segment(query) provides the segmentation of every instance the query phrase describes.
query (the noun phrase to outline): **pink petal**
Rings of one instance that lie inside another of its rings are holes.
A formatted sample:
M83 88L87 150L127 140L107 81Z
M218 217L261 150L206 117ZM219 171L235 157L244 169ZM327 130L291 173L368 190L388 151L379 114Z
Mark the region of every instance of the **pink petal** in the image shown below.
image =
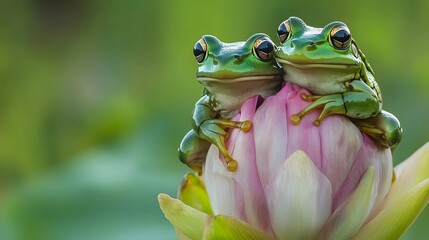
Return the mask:
M216 146L212 145L209 150L207 156L205 166L204 175L204 181L206 184L206 189L209 196L210 201L212 208L213 213L216 215L221 213L225 215L230 215L242 219L244 218L244 214L240 212L240 208L237 207L235 203L242 202L242 194L238 194L236 184L227 171L225 165L221 161L219 157L219 152ZM225 196L227 196L228 201L227 202ZM206 170L210 168L210 171Z
M265 186L270 180L272 176L272 173L276 172L279 166L281 166L285 159L287 159L287 130L285 110L285 100L281 94L277 96L268 97L259 108L254 118L253 127L255 136L256 154L257 161L256 162L262 185Z
M403 198L405 194L420 183L429 179L429 142L428 142L414 153L407 159L397 166L395 167L396 179L393 183L387 196L378 205L376 209L371 216L370 219L373 218L382 211L388 208L392 205L396 203L398 199Z
M291 115L297 113L311 103L303 100L299 94L309 92L293 84L287 82L283 89L275 96L268 97L255 114L254 124L257 162L259 172L263 186L267 184L273 174L286 158L290 156L294 151L300 150L304 151L310 158L318 169L329 179L332 185L334 194L336 193L345 179L355 160L361 145L361 134L354 124L346 118L342 116L330 116L324 120L319 127L315 126L313 122L321 112L318 110L304 116L299 125L292 124L289 119Z
M346 179L334 198L333 209L336 209L353 191L357 186L364 172L371 166L375 167L376 187L375 185L377 196L375 203L378 204L386 195L389 190L392 176L392 169L393 169L391 152L390 149L379 149L367 135L363 135L363 145L358 154L357 158Z
M321 150L320 154L322 159L322 165L320 169L323 174L330 180L334 195L338 191L345 180L357 157L362 144L362 135L355 125L345 117L341 116L332 116L325 119L319 128L320 140L321 144L320 148Z
M256 167L255 144L253 138L253 129L244 134L241 130L235 129L232 132L227 144L232 157L238 162L238 169L234 172L228 172L225 165L221 166L221 162L218 156L212 159L212 155L208 156L206 166L205 174L207 190L211 199L215 199L212 205L215 214L224 214L236 217L271 235L272 231L264 194ZM253 119L258 102L258 97L252 97L242 106L239 121ZM229 184L226 188L230 188L233 192L226 192L221 189L223 184ZM225 182L221 177L219 182L216 178L221 176L230 180ZM232 211L231 206L236 207L236 212ZM229 195L235 195L235 199L231 199ZM210 167L211 171L206 170ZM210 173L213 171L218 174ZM226 213L225 208L229 209Z
M371 166L362 177L358 186L347 199L347 200L340 205L330 217L323 229L319 234L318 239L349 239L360 229L372 208L376 197L375 180L375 169Z
M274 232L278 239L313 239L318 233L331 213L331 198L332 192L329 180L316 168L314 164L303 151L297 151L288 158L280 167L266 187L266 197L269 211Z

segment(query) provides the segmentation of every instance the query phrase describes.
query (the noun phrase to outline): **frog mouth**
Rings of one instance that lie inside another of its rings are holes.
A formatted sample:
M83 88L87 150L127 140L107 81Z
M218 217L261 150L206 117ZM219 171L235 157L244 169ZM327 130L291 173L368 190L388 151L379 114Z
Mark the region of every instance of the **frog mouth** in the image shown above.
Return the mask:
M198 81L203 82L213 82L232 83L248 81L252 81L271 80L276 80L274 79L282 80L283 78L282 74L278 74L274 75L253 75L240 77L234 78L217 78L205 76L197 76Z
M312 69L317 68L336 69L346 69L354 67L356 67L356 64L333 63L300 63L292 62L288 60L281 58L276 58L277 61L283 65L289 65L295 68L302 69Z

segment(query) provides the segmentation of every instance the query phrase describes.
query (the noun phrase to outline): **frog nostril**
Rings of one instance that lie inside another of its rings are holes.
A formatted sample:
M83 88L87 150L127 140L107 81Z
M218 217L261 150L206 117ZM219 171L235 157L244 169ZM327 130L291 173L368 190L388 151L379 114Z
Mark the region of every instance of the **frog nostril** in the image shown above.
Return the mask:
M308 42L308 46L306 47L307 51L312 51L317 49L317 47L315 43L316 42L310 41Z
M241 64L243 61L243 59L241 55L234 55L232 56L236 59L232 62L235 64Z
M242 59L241 58L241 56L236 54L235 56L234 54L234 58L238 60Z

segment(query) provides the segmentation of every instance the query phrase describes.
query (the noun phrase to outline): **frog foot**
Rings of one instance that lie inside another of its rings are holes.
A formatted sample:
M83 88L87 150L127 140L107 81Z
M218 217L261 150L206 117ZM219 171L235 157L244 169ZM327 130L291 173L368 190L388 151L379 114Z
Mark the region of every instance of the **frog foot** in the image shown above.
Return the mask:
M290 119L291 121L294 125L298 125L303 117L306 113L300 112L301 113L291 115ZM317 120L313 121L313 124L317 126L320 126L321 120L323 120L318 118Z
M238 166L237 161L232 158L226 147L226 138L228 137L228 133L223 129L228 128L238 128L242 131L246 133L251 129L252 123L248 120L240 122L241 121L232 121L224 119L211 119L205 121L200 127L200 131L203 138L212 143L218 148L224 159L226 163L228 170L232 172L236 170Z
M238 128L245 133L246 133L250 130L252 126L252 122L250 120L240 121L232 121L228 119L215 119L211 120L206 120L208 121L219 126L222 130L225 128ZM223 134L225 132L219 131L220 132Z
M246 120L242 122L241 123L240 129L245 133L247 133L250 129L252 125L250 120Z
M238 162L235 160L229 157L230 158L225 158L226 164L227 162L227 167L228 171L233 172L237 169L238 165Z
M290 117L291 122L295 125L298 125L300 122L303 116L303 115L301 112L297 114L292 114Z
M317 96L309 95L301 92L301 98L307 101L314 101L298 113L290 115L290 119L293 124L298 125L301 121L304 116L310 112L314 110L319 108L323 108L317 119L312 123L316 126L320 126L323 119L332 114L346 114L343 98L341 94L337 94L322 96Z

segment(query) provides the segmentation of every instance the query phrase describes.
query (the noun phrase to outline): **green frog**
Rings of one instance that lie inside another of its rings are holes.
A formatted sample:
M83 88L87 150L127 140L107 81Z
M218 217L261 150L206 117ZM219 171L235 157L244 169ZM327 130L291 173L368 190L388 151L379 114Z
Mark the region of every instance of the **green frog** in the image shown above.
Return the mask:
M316 28L308 26L299 18L291 17L280 24L277 30L278 36L281 43L276 52L276 59L282 66L285 72L284 77L285 81L294 83L308 90L311 94L301 94L302 99L312 102L305 108L289 117L294 124L299 124L304 115L320 107L321 113L313 123L318 127L324 118L332 114L341 114L349 117L361 131L372 137L379 146L393 148L401 141L402 129L397 118L389 112L382 110L382 96L378 85L374 77L374 72L366 58L351 35L348 26L341 22L333 22L328 24L323 28Z
M193 114L193 129L189 131L182 141L179 148L179 157L181 161L200 173L208 150L211 144L216 145L224 159L229 171L235 171L238 164L231 156L226 147L225 142L228 135L227 129L237 128L246 133L251 127L251 121L232 121L231 119L240 109L243 103L252 96L259 95L265 98L276 93L281 87L283 80L283 71L274 58L276 47L270 38L265 34L260 33L251 36L244 42L224 43L212 35L205 35L195 44L193 52L198 63L197 79L204 87L203 96L197 101Z

